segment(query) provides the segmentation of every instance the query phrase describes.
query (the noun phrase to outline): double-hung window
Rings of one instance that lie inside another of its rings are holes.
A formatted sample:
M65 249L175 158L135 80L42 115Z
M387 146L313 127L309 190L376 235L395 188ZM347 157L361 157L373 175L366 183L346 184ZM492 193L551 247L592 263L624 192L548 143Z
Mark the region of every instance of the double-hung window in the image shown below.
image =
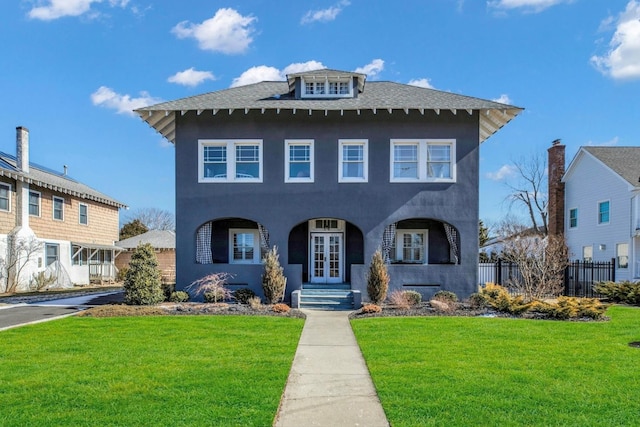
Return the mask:
M582 250L583 254L583 261L586 262L593 262L593 246L583 246Z
M322 78L307 80L303 80L302 91L302 98L338 98L353 97L353 85L351 77L341 77L330 78Z
M29 215L34 216L40 216L41 202L41 193L34 191L29 191Z
M262 182L262 140L246 140L199 140L199 162L198 166L199 182Z
M607 224L609 223L610 211L610 202L608 201L603 201L598 203L598 224Z
M578 210L577 208L573 208L569 210L569 227L572 228L576 228L578 224Z
M45 247L45 251L46 265L47 267L59 260L59 246L58 244L54 244L46 243Z
M81 203L79 205L79 224L84 225L88 225L88 205Z
M285 140L285 182L314 182L314 140Z
M427 230L405 230L401 229L396 231L396 235L395 250L396 252L394 261L404 263L427 264Z
M59 197L53 196L52 200L53 206L53 218L54 220L63 221L64 219L64 199Z
M455 140L405 139L391 139L391 153L390 182L455 182L456 178Z
M339 153L338 182L367 182L368 178L368 140L341 139L339 142Z
M623 269L628 268L629 254L629 245L626 243L616 244L616 253L618 268Z
M230 252L229 257L230 263L242 263L249 264L260 263L261 255L260 251L258 230L248 229L229 229L229 246Z
M9 212L11 210L10 206L11 196L11 185L4 183L0 183L0 210Z

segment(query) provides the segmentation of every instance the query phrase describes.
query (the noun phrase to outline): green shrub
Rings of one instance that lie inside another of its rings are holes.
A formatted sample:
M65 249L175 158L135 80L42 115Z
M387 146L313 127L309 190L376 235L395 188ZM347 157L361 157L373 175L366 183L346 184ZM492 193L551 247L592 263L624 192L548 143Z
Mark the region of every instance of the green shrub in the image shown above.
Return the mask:
M370 300L377 305L383 302L386 298L390 279L388 273L386 264L384 262L381 251L378 249L373 255L369 270L367 276L367 292Z
M531 307L532 303L524 303L524 297L520 296L510 296L508 292L504 287L491 283L487 283L484 288L481 289L480 293L484 298L488 306L493 308L498 311L516 315L524 313Z
M237 301L242 304L248 304L250 299L254 297L256 297L256 295L254 291L248 288L241 288L233 292L233 297Z
M276 245L274 247L267 252L263 260L264 270L262 277L262 283L263 291L266 301L270 304L279 302L283 300L287 280L283 273L283 269L280 264Z
M483 294L479 293L474 293L469 296L469 297L468 301L471 307L475 309L480 309L487 308L488 306L487 300Z
M420 304L422 300L422 296L419 292L411 290L404 290L403 294L406 299L411 306L416 306Z
M458 302L458 298L456 294L453 292L444 290L440 290L434 294L433 299L434 299L447 302L451 302L453 303Z
M169 299L170 302L187 302L189 299L189 295L187 292L183 291L173 291L170 296Z
M124 282L126 275L129 269L129 267L125 266L121 268L120 268L117 273L116 276L116 281L122 283L120 282Z
M551 318L561 320L565 320L579 318L590 318L596 320L603 318L608 306L601 303L597 298L558 297L557 302L552 303L548 302L537 301L532 304L531 310L546 314Z
M230 299L231 295L230 291L223 287L207 291L206 290L203 294L204 301L207 303L218 303Z
M134 250L124 282L124 303L130 305L152 305L157 304L165 300L165 296L162 289L160 279L160 272L157 267L157 259L153 247L149 244L141 244Z
M175 290L175 284L173 283L161 283L161 285L165 298L166 301L170 301L171 296Z
M613 302L630 304L635 305L640 305L640 282L622 281L624 282L614 282L608 281L606 282L600 282L595 284L594 289L596 292Z

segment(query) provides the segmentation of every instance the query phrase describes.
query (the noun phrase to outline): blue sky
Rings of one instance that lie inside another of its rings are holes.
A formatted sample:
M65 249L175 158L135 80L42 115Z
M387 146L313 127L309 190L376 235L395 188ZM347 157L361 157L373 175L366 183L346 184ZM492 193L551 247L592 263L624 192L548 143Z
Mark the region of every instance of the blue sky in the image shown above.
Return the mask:
M526 111L481 145L480 217L491 226L508 213L506 182L516 184L511 162L545 152L555 138L563 139L569 161L581 145L640 146L640 0L360 0L226 0L13 0L0 3L0 98L0 151L15 154L15 126L26 126L30 131L32 161L60 171L68 165L69 175L129 205L132 210L153 207L174 212L174 148L131 112L133 108L263 80L282 80L287 73L322 67L363 72L369 79L413 84L525 107Z

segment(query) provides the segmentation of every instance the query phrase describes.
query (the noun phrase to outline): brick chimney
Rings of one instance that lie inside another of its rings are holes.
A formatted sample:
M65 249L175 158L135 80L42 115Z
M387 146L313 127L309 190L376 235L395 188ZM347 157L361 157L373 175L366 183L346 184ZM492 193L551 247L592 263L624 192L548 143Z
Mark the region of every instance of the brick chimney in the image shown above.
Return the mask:
M548 175L548 227L549 235L559 235L564 234L565 204L564 202L565 184L561 181L565 171L565 145L562 145L560 139L557 139L552 142L552 146L548 150L548 166L549 170Z
M24 127L20 126L16 128L16 166L18 170L27 173L29 172L29 130Z

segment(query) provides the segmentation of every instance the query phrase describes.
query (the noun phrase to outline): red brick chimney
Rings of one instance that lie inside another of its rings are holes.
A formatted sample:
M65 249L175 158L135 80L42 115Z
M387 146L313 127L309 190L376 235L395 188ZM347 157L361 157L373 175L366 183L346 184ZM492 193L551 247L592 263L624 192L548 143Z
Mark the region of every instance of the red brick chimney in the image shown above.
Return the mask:
M564 205L565 184L561 181L565 171L565 146L561 144L560 138L552 141L552 147L548 149L548 204L547 208L548 212L548 227L549 235L559 235L564 234L565 204Z

